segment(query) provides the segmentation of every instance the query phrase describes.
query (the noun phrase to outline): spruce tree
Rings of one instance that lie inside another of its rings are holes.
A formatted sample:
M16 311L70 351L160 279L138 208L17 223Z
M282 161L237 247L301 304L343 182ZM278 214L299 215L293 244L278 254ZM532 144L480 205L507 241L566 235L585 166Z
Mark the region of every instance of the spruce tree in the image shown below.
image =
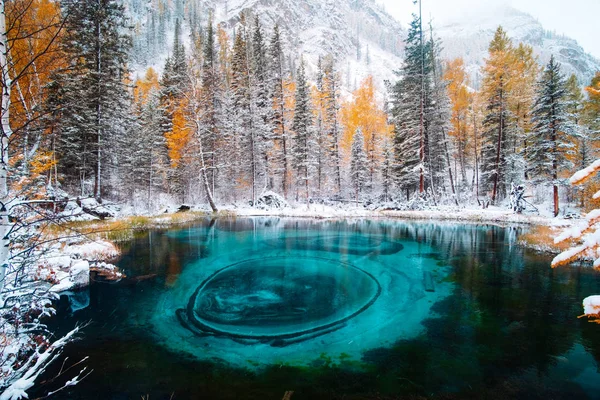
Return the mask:
M202 60L201 79L200 110L202 114L202 123L201 130L198 134L204 145L203 148L207 155L204 159L206 171L203 171L207 176L212 194L215 194L218 184L219 162L220 154L218 146L220 139L220 131L219 127L222 123L221 78L218 70L213 23L213 15L211 11L206 29L202 52L203 54ZM222 157L227 157L224 153Z
M427 100L430 96L431 84L431 67L432 69L430 42L422 43L422 27L420 19L415 15L410 25L406 41L404 67L397 73L402 77L395 85L392 92L392 117L394 125L394 151L396 159L395 172L397 184L399 188L406 191L408 199L411 190L424 191L427 171L427 154L428 138L425 124Z
M341 127L339 123L339 112L340 106L339 102L340 92L340 77L335 68L335 62L332 56L327 56L324 62L323 71L323 87L324 109L323 121L326 137L326 142L328 146L328 153L327 158L329 161L329 168L332 172L332 179L334 183L334 191L337 195L341 195L341 156L340 151Z
M309 186L312 161L312 149L313 145L312 130L312 111L310 101L309 87L306 78L304 60L302 59L296 75L295 110L292 129L295 133L294 140L294 146L292 152L292 165L296 172L297 186L297 193L300 186L304 186L305 198L308 205L310 193Z
M59 167L68 184L79 181L81 194L88 194L84 184L90 176L94 176L93 195L99 199L103 193L103 179L107 169L104 163L112 161L110 146L115 140L120 128L128 126L128 113L131 105L127 87L123 84L127 75L126 64L131 42L130 37L124 34L127 28L124 9L120 2L113 0L98 0L82 2L75 0L63 0L62 5L64 14L69 16L65 24L62 49L69 58L69 65L58 78L63 88L62 107L65 111L62 116L62 135L59 144L60 152L65 155Z
M579 82L575 74L572 74L566 82L566 109L569 116L570 123L575 131L576 141L576 145L575 168L579 170L584 168L592 162L591 156L591 142L589 134L583 123L584 115L584 96Z
M354 189L357 205L359 199L359 195L368 183L368 162L365 150L364 136L361 129L358 127L353 136L351 148L351 161L350 170L351 180Z
M258 184L268 189L272 189L274 185L274 176L272 163L270 158L272 146L272 136L271 127L269 123L272 111L272 105L269 100L270 85L266 75L268 69L267 56L266 58L267 49L263 37L263 30L259 18L255 17L251 43L250 68L251 77L250 81L251 89L250 93L251 97L251 110L252 125L255 132L256 152L256 162L259 169L257 174Z
M270 86L270 90L272 101L272 111L270 115L270 121L272 126L273 140L278 143L279 153L276 157L276 161L278 165L277 170L281 180L281 186L284 197L287 198L289 189L289 178L290 172L289 159L290 147L289 128L286 124L286 120L285 116L286 112L284 93L284 81L286 72L285 67L285 62L278 25L275 25L269 48L269 68L271 79Z
M529 139L528 163L528 171L534 183L545 183L549 181L553 187L554 217L559 214L559 185L565 183L558 178L564 170L572 166L566 155L573 152L572 136L574 132L570 123L567 108L567 89L564 77L560 70L560 66L552 56L543 73L542 77L537 86L536 97L532 112L533 129Z

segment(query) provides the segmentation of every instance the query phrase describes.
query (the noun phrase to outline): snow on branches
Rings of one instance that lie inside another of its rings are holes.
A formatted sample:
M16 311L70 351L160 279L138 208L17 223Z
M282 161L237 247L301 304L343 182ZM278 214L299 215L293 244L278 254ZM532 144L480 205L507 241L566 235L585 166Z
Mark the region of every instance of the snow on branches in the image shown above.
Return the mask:
M585 218L578 224L566 230L555 239L555 243L560 243L569 240L573 242L574 246L556 256L552 262L552 267L568 264L568 263L577 259L594 259L593 267L600 270L600 209L595 209L587 214ZM592 319L595 323L600 323L600 296L590 296L583 301L585 315ZM600 159L595 161L588 167L579 171L572 176L570 180L572 184L581 184L591 178L594 174L600 170ZM600 193L596 193L593 197L595 199L600 197Z

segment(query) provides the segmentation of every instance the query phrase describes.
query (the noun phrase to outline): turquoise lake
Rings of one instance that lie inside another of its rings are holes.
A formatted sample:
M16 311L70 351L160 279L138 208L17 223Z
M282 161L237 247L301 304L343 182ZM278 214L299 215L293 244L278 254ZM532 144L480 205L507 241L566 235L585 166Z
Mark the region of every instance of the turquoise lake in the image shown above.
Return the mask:
M117 283L94 281L89 288L61 299L57 316L49 325L60 333L89 321L79 340L68 345L63 353L71 361L90 356L85 365L94 371L82 383L61 392L57 397L68 399L211 399L280 399L293 390L292 399L390 399L402 398L569 399L600 398L600 326L578 318L582 313L581 299L592 294L600 294L600 273L589 268L569 267L550 269L551 256L539 254L517 244L520 227L378 220L321 221L278 218L228 218L202 221L190 227L151 231L124 245L119 265L128 277ZM62 366L60 360L49 367L42 379L52 378ZM50 382L39 385L32 399L56 387Z

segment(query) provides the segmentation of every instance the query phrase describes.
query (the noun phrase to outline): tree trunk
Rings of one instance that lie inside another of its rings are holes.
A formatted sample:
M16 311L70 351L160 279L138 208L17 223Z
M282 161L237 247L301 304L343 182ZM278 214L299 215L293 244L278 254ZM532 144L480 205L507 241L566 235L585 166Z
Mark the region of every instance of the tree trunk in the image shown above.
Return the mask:
M201 138L198 138L200 158L201 164L201 170L203 185L211 208L214 213L218 212L218 209L215 204L212 193L209 183L207 175L202 144Z
M447 142L446 139L444 142L446 157L449 176L451 187L452 192L456 206L460 205L459 204L458 199L456 195L455 187L453 178L452 169L449 153ZM444 137L445 135L445 129L444 131Z
M98 103L96 107L97 150L96 151L97 155L96 176L94 188L94 196L97 200L101 198L101 178L102 164L101 159L102 153L101 149L102 141L102 113L101 115L102 109L100 101L98 98ZM102 70L101 55L101 29L99 21L97 17L96 22L96 71L100 78ZM101 7L100 0L98 0L98 6Z
M12 82L9 75L8 54L8 43L6 31L5 0L0 0L0 66L2 77L1 119L0 158L0 262L0 294L3 288L9 261L9 234L11 227L9 219L7 204L8 200L8 151L9 139L12 134L9 115L11 90Z
M499 169L500 169L501 150L501 146L503 134L503 127L504 123L503 114L503 91L501 88L500 95L500 109L499 130L495 167L494 183L493 188L491 203L495 204L497 192L500 173Z
M199 120L196 118L196 130L199 149L199 154L201 166L201 177L204 188L209 204L211 208L214 213L219 212L214 201L213 195L206 170L205 159L203 150L202 139L200 136L200 129L201 125Z

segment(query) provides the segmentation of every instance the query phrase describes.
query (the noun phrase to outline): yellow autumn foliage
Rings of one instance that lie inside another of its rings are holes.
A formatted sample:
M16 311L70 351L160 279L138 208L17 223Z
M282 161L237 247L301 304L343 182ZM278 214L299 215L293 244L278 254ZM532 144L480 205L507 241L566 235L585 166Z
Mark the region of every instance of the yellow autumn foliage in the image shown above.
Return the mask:
M353 92L353 100L344 103L341 108L341 121L343 129L343 133L340 146L346 160L349 159L352 140L357 128L361 128L364 136L365 144L365 150L369 156L371 162L373 158L379 159L381 152L381 143L383 138L391 136L393 128L387 122L387 116L376 100L374 82L372 76L368 76L361 84L359 88Z
M182 99L177 102L173 110L172 125L172 130L165 133L165 137L167 144L169 158L173 168L177 168L182 160L186 148L190 142L192 135L192 129L190 129L188 121L186 117L186 111L187 103L185 99Z

